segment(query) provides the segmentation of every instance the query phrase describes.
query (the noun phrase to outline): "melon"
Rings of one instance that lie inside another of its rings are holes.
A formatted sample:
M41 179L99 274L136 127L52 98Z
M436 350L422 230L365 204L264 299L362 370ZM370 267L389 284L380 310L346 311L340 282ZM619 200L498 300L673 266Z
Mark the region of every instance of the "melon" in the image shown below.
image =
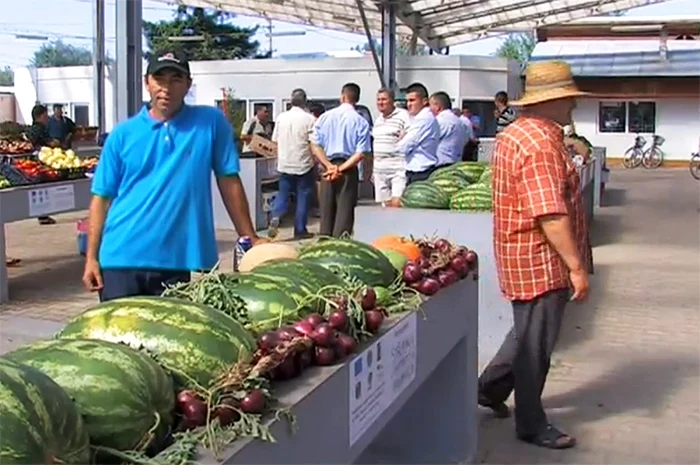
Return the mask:
M403 254L394 250L380 250L389 260L393 266L397 271L402 272L405 265L408 261L408 258Z

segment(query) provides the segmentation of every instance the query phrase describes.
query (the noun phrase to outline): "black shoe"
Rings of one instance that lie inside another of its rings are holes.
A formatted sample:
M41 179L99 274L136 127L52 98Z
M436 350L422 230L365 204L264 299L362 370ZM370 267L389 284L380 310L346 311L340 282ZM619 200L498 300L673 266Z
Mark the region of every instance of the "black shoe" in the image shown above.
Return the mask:
M493 403L484 397L480 395L478 400L478 404L483 407L491 409L495 417L501 419L510 417L510 411L508 407L505 403Z
M39 224L44 225L51 225L56 224L56 220L50 217L39 217L38 220Z
M314 234L307 231L308 232L299 233L295 233L294 236L294 240L304 240L312 238L316 236Z

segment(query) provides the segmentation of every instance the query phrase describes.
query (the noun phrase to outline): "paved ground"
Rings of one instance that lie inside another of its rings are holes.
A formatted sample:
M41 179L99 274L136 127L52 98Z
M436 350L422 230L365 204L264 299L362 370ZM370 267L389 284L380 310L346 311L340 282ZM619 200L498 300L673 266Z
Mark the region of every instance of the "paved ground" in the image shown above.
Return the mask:
M514 441L510 420L495 420L485 415L482 420L480 460L485 463L572 463L645 464L649 463L700 464L700 355L700 230L698 221L700 210L700 186L685 170L615 171L605 198L606 206L598 211L594 228L596 270L591 301L569 310L544 397L552 421L580 439L580 447L569 451L546 451ZM8 255L23 258L22 267L10 270L12 303L0 306L0 354L41 334L50 334L65 320L94 302L96 298L80 288L81 259L76 256L74 237L76 215L63 215L56 226L38 226L34 220L8 225ZM229 267L233 235L222 233L219 242L224 267Z

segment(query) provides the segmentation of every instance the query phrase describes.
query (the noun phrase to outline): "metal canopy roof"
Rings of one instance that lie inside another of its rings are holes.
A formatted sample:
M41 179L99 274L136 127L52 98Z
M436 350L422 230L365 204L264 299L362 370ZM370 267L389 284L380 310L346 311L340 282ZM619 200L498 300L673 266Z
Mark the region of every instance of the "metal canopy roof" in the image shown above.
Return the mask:
M389 0L397 6L397 34L403 38L410 38L415 33L420 40L435 50L505 32L533 30L538 27L606 14L661 2L666 0ZM357 3L363 4L371 33L379 35L382 29L381 0L176 0L179 4L209 8L241 14L264 17L269 19L352 33L364 34L364 30ZM169 3L173 1L161 0Z

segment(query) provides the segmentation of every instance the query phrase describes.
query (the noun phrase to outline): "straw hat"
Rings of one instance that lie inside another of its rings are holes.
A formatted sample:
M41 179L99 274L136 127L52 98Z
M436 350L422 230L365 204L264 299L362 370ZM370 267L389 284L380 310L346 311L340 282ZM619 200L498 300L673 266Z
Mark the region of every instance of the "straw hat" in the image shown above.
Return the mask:
M570 67L568 64L562 61L542 61L528 64L525 75L525 91L523 96L518 100L509 103L514 106L526 106L553 100L584 96L589 94L579 90L573 79Z

